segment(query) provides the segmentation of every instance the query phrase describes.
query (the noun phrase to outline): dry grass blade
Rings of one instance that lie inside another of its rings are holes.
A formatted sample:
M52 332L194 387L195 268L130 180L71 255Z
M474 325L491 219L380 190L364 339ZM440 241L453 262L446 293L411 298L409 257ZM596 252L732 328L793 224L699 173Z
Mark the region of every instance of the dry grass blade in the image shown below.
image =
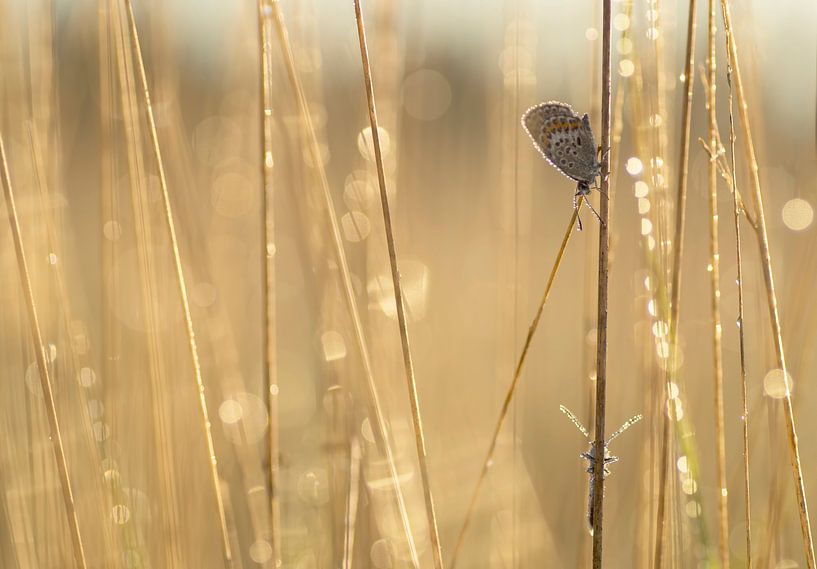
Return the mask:
M565 253L567 245L574 231L578 216L578 212L583 204L584 196L578 196L577 206L571 217L553 265L541 299L533 319L529 327L527 335L515 369L514 376L506 393L481 469L475 488L470 499L465 518L457 538L449 564L449 569L454 569L468 529L472 520L477 501L494 455L499 435L509 412L510 406L519 383L533 338L537 330L546 303L549 297L551 290Z
M389 258L401 343L404 367L408 386L410 405L427 518L431 540L432 553L436 569L443 569L443 564L436 513L430 485L427 461L427 454L414 369L409 340L403 293L397 259L397 255L389 203L387 195L372 77L360 0L354 0L355 15L365 84L372 137Z
M160 526L165 538L160 545L165 564L169 566L184 565L187 561L181 546L179 506L176 469L173 459L174 450L170 437L169 416L163 379L167 377L166 349L158 332L161 315L157 296L155 257L149 253L152 241L153 229L145 203L145 188L146 170L143 145L144 140L137 100L138 94L132 56L127 48L127 22L119 2L113 2L109 5L119 82L118 91L124 119L123 123L126 140L127 168L131 182L130 187L131 206L135 219L134 230L138 263L139 295L147 333L148 379L151 396L150 407L153 423L153 444L156 451L155 462L159 476L162 507L161 511ZM108 294L115 295L119 283L112 280L118 272L116 268L117 250L110 248L110 279L107 284L115 284ZM116 193L112 187L107 191L112 195L108 199L112 204Z
M261 158L263 207L262 212L263 241L262 246L264 285L262 293L262 302L264 306L265 324L264 328L265 350L266 395L268 399L268 410L270 419L269 444L270 511L273 554L273 564L277 567L281 565L281 521L279 487L280 469L277 370L276 359L275 260L272 249L275 241L273 203L272 110L271 98L273 85L271 79L270 62L269 4L264 0L258 0L258 11L260 80Z
M726 476L726 450L724 418L722 331L720 308L720 262L718 232L718 218L717 189L719 174L717 154L711 154L709 164L709 190L708 195L709 219L710 266L713 355L713 364L715 391L715 402L716 470L720 490L718 494L719 542L719 551L722 569L729 569L729 551L728 500ZM716 149L718 144L716 102L717 69L716 64L717 45L716 40L717 25L715 0L708 0L708 77L706 93L709 124L709 148Z
M601 188L600 211L598 277L596 385L594 448L595 452L595 461L593 465L593 545L592 568L598 569L602 568L603 544L603 498L604 478L607 359L609 250L610 242L610 207L609 203L611 132L611 101L612 89L611 70L612 4L611 0L604 0L603 7L602 73L601 96L602 109L601 130L601 143L604 150L601 172Z
M12 1L0 5L0 129L14 214L1 187L0 368L7 376L0 393L0 568L78 568L72 532L80 532L84 567L262 569L444 569L553 567L667 569L817 568L806 497L815 508L817 393L808 380L817 369L817 299L809 286L817 277L817 197L812 192L814 93L791 88L817 61L817 53L797 41L810 37L809 18L775 18L779 10L727 0L548 2L525 0L402 4L393 0L220 3L191 12L185 1L91 0L92 4ZM637 428L608 444L620 413L643 418ZM564 194L592 170L599 196ZM560 401L572 408L581 433L557 411ZM49 404L59 423L63 457L52 434ZM528 109L541 109L543 122L534 124Z
M728 108L730 131L730 144L731 174L730 185L733 198L733 212L736 243L737 282L738 296L738 311L741 387L742 401L742 446L745 511L745 536L747 569L752 569L751 521L751 511L749 465L749 437L748 433L749 425L748 394L746 366L744 307L744 296L742 262L742 251L740 229L740 220L741 204L738 191L735 163L735 133L733 108L732 72L731 57L727 59L727 76L729 89ZM710 19L714 18L714 6L710 6ZM712 79L714 91L714 72ZM714 4L714 0L710 0L710 4ZM709 25L714 27L714 22Z
M157 294L155 258L150 252L153 232L144 199L145 191L142 181L146 179L143 144L143 135L138 107L133 59L126 50L128 27L118 1L110 4L116 64L119 79L118 92L124 119L123 123L126 140L127 168L131 181L130 188L131 207L136 221L133 225L138 263L139 299L144 314L147 344L148 368L147 376L151 395L150 407L153 423L153 444L156 451L155 460L160 482L160 499L162 503L160 526L166 538L162 541L161 548L164 563L170 566L182 565L187 562L181 546L176 468L172 458L174 449L171 442L165 391L162 381L167 375L166 350L158 332L158 323L161 317ZM111 247L109 265L110 279L107 283L115 286L107 293L113 296L120 287L115 283L117 251ZM112 204L116 193L112 187L108 191L111 195L107 199Z
M350 443L349 488L346 500L346 504L342 566L343 569L352 569L356 530L358 515L358 511L360 490L361 450L359 441L355 436Z
M368 406L374 421L372 426L379 450L385 457L389 471L389 475L394 485L398 509L410 553L413 567L419 568L419 560L393 453L388 437L386 421L374 377L371 361L349 267L342 243L339 223L336 214L325 169L320 161L316 161L321 190L328 220L333 249L340 272L340 280L353 329L358 352L360 356L369 396ZM278 0L272 0L270 5L272 18L275 25L288 78L296 99L306 130L310 152L316 157L321 155L315 128L307 101L296 66L293 52Z
M733 184L731 168L725 156L725 150L718 130L715 130L715 138L716 144L712 146L701 138L697 139L709 155L711 160L715 161L719 173L721 177L727 184L731 191ZM735 192L741 214L745 217L752 227L757 230L758 226L753 214L745 205L745 202L739 190ZM709 80L705 71L701 68L701 80L705 92L709 93Z
M669 396L672 371L677 368L678 348L678 328L680 315L681 267L683 256L683 245L685 225L690 132L691 128L691 108L694 83L694 69L696 17L696 0L690 0L689 5L684 76L685 96L682 112L678 186L676 204L676 214L673 243L672 283L670 305L669 344L671 363L667 368L665 380L666 395ZM661 569L663 559L663 531L665 522L667 485L668 479L670 433L672 429L669 413L662 413L662 443L656 529L655 558L654 568Z
M218 471L217 457L214 445L195 337L184 274L182 266L167 182L150 95L140 43L131 0L124 0L126 9L132 50L137 62L138 73L145 101L153 152L157 165L166 222L170 238L180 301L183 311L191 363L198 391L202 423L208 455L213 493L218 513L224 559L226 566L232 566L232 553Z
M740 118L744 133L744 149L747 156L753 187L752 195L756 210L755 215L758 227L756 231L761 258L768 307L778 366L782 372L785 389L785 395L783 399L785 420L793 479L795 490L805 557L809 569L816 569L815 555L797 437L788 375L782 338L782 333L771 263L771 257L762 199L759 171L751 131L746 100L742 82L735 38L732 29L728 0L721 0L721 5L727 44L727 50Z
M8 162L3 137L0 133L0 162L2 166L2 182L21 283L26 301L26 307L36 356L36 360L50 432L50 439L55 457L74 556L77 566L82 569L87 568L82 538L76 511L60 427L55 405L51 379L42 336L30 277L22 240L20 224L15 203Z

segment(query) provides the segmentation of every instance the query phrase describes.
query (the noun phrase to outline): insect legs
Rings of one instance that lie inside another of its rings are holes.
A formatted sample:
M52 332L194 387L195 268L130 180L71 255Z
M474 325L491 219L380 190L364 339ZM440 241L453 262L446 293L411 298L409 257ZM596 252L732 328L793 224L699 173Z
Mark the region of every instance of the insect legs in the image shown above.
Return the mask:
M579 214L578 198L581 196L585 196L584 203L591 211L601 224L604 224L600 216L593 206L588 198L591 189L587 183L579 182L576 192L573 197L573 206L577 216L577 227L578 231L582 231L583 227Z
M602 225L604 224L600 216L590 202L589 197L591 189L588 183L584 182L579 182L573 198L573 205L577 215L577 221L578 231L582 231L583 227L578 210L579 209L578 200L579 196L585 196L584 203L587 206Z
M563 405L560 405L560 409L575 425L590 443L589 449L585 452L580 454L580 457L586 460L588 464L586 471L589 475L589 486L587 512L587 520L590 532L592 535L594 516L595 513L593 508L594 496L594 486L595 478L594 474L595 456L595 446L587 430L573 413ZM610 473L608 465L618 461L619 457L612 455L609 450L609 446L610 442L619 436L632 426L642 419L642 415L638 414L629 419L604 442L604 462L602 479L606 478Z

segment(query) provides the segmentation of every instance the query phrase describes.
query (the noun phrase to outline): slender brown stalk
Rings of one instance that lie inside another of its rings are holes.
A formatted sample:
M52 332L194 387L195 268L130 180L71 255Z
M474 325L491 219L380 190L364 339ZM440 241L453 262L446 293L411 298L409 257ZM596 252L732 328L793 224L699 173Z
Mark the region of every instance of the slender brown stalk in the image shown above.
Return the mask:
M65 264L61 261L64 257L55 214L56 209L53 196L48 187L48 175L43 153L43 144L39 138L34 121L28 121L27 130L29 147L33 168L33 183L37 190L48 250L54 254L59 261L51 267L55 286L55 303L59 310L59 319L64 331L70 331L76 321L65 271ZM87 362L87 354L81 354L74 342L67 342L68 369L63 368L64 373L77 373ZM107 496L100 495L101 500L95 500L86 495L86 503L96 503L96 515L105 516L116 502L106 501ZM104 453L104 445L98 445L91 448L93 460L101 463ZM78 422L83 428L90 429L92 425L84 418ZM120 530L125 533L131 533L133 529L125 524ZM125 500L124 496L120 493L117 500ZM42 320L48 321L47 317Z
M140 286L139 291L142 312L144 316L147 344L148 380L151 390L151 410L153 422L153 444L157 452L155 461L161 488L160 498L162 502L160 526L163 537L160 545L166 566L186 565L186 560L179 535L181 529L178 497L175 482L178 478L174 462L165 390L162 381L167 377L166 350L160 339L158 324L161 316L156 288L156 276L155 257L149 250L153 240L153 228L148 217L145 195L146 170L143 147L143 135L139 115L132 57L126 51L127 23L119 2L111 2L110 6L114 32L115 54L119 80L119 91L126 142L127 168L130 181L130 196L133 215Z
M780 469L775 460L775 465L771 470L771 478L768 484L768 490L766 509L768 517L768 521L765 525L758 551L755 559L758 567L773 567L772 557L779 548L780 542L779 530L783 514L782 509L784 485L781 480ZM773 429L769 428L769 435L773 435Z
M741 78L736 43L731 25L731 19L728 0L721 0L721 5L727 44L727 49L739 114L744 133L744 150L748 161L753 188L752 196L756 210L755 215L758 227L756 233L760 252L768 306L778 366L782 371L785 385L784 412L788 443L805 556L808 569L816 569L815 555L803 477L789 382L782 337L782 333L771 263L771 258L763 206L758 165L752 137L745 94Z
M369 394L369 408L374 421L372 426L379 451L385 456L390 475L394 485L399 514L404 529L413 566L419 569L419 560L393 453L389 440L385 417L375 381L370 357L348 263L342 243L340 229L325 170L317 157L315 161L335 256L340 274L340 279L352 326ZM295 60L278 0L270 0L271 16L275 25L289 81L294 92L301 115L305 124L309 147L313 157L321 156L316 131L309 108L295 64Z
M281 520L279 491L280 463L279 440L277 368L276 361L276 330L275 281L274 234L272 131L272 89L270 59L269 6L267 0L258 0L259 56L260 72L261 163L263 190L263 216L262 270L264 277L264 287L262 293L262 302L264 306L265 367L268 410L270 419L269 438L269 469L271 536L273 552L273 565L278 568L281 564Z
M4 193L23 292L26 299L26 305L37 365L49 425L50 439L55 457L76 565L82 569L87 567L82 539L73 496L67 462L65 455L59 421L56 410L50 374L29 272L23 245L20 224L16 208L8 163L2 134L0 134L0 162L2 166L2 176Z
M716 149L718 144L716 102L717 72L716 61L717 51L716 34L717 30L716 9L716 0L708 0L708 58L707 105L709 124L709 146L712 150L709 163L709 184L708 201L709 205L711 305L712 317L713 364L715 392L716 471L720 491L718 497L719 535L719 552L722 569L729 569L729 553L728 504L724 415L722 344L722 329L720 309L720 272L718 232L719 220L717 198L717 189L719 174Z
M361 7L361 0L354 0L354 6L368 107L371 130L383 215L400 336L404 367L408 384L409 398L423 492L435 568L443 569L443 562L438 527L429 477L427 461L427 454L414 369L409 341L403 294L397 258L397 254L387 193L379 135L373 83Z
M343 553L342 564L342 569L352 569L356 529L358 516L360 481L361 453L360 443L357 437L353 437L350 442L349 488L346 503Z
M582 337L586 338L595 333L596 325L595 316L596 308L594 304L596 292L595 272L596 268L596 243L592 238L584 239L584 286L582 302L583 322ZM585 340L582 344L582 377L586 390L587 411L586 424L592 423L595 397L595 345ZM575 529L577 534L578 566L583 567L589 563L592 552L592 537L584 524L578 524ZM596 95L601 92L600 85L601 77L596 72L591 72L590 101L590 116L595 117L600 116L601 101ZM600 67L600 54L595 42L591 42L591 62L590 69L594 70ZM614 105L616 111L623 109L622 90L618 90ZM591 480L587 478L582 488L582 499L589 495ZM598 20L601 5L593 2L592 21ZM615 143L618 132L614 126L613 137ZM616 163L617 157L611 153L611 162ZM612 207L607 219L612 218ZM630 5L623 7L623 11L629 9ZM626 34L626 29L622 34Z
M673 243L673 256L669 330L670 360L666 370L665 381L666 396L669 396L671 379L677 367L678 357L678 329L680 313L681 269L685 225L690 132L691 128L691 109L694 81L695 38L696 22L696 0L690 0L689 5L684 81L686 87L681 126L682 132L680 148L678 185L676 203L676 214ZM670 456L669 445L672 428L669 410L662 413L662 444L656 530L655 559L654 568L661 569L663 560L663 538L665 519L669 461Z
M717 166L717 170L722 178L728 185L731 193L733 184L730 165L725 157L725 149L722 143L719 131L715 130L715 146L711 147L709 143L701 138L697 139L701 145L715 162ZM745 201L739 189L735 196L737 200L740 212L755 230L758 226L753 214L745 205ZM706 73L702 70L700 74L705 93L709 93L709 81Z
M111 50L110 11L109 0L98 0L98 27L100 124L100 218L118 223L118 202L114 191L115 165L112 141L114 125L113 113L114 103L113 86L114 82ZM103 324L102 347L105 375L114 381L118 376L118 358L120 339L111 308L119 283L114 266L114 241L105 238L104 233L100 232L101 243L101 305L103 309Z
M660 569L663 559L666 507L666 492L669 464L670 429L666 419L662 419L662 433L659 466L658 497L658 501L656 513L656 528L653 569ZM665 395L662 400L667 400ZM665 410L664 415L669 410Z
M541 299L528 331L521 353L517 362L513 378L506 393L480 473L469 503L464 521L459 533L449 564L449 569L455 569L459 554L472 519L481 489L493 459L494 454L499 436L509 411L511 402L517 389L532 341L538 327L543 311L562 261L569 241L574 231L578 216L578 212L583 204L584 196L579 196L576 208L571 217L553 265Z
M601 124L601 143L604 150L601 174L600 222L599 235L597 339L595 428L593 478L592 522L593 528L593 550L592 565L593 569L601 569L603 552L603 511L606 401L607 364L608 298L608 271L610 236L609 225L610 212L609 201L611 133L611 98L612 92L611 69L612 11L611 0L603 0L602 82L601 89L602 117Z
M748 434L749 422L748 395L746 364L744 311L742 260L742 250L740 230L740 219L741 207L738 197L737 179L735 164L735 133L733 109L732 66L731 56L727 50L727 77L729 88L729 96L728 100L730 132L731 187L733 199L733 211L736 242L737 283L738 295L738 324L742 404L743 467L745 512L745 534L747 569L751 569L752 565L750 486L749 469L749 438ZM710 24L713 28L710 36L715 36L714 27L714 0L710 0ZM715 78L713 69L710 77L712 93L714 99L714 84ZM725 33L730 34L731 30L727 28ZM714 52L715 48L710 45L710 49Z
M127 14L132 49L136 58L140 81L145 101L152 147L158 170L166 223L170 239L180 300L183 310L191 362L199 397L201 417L210 468L213 493L217 507L222 540L222 548L226 567L232 567L232 553L218 471L218 464L213 439L196 343L184 274L182 266L167 182L150 95L140 43L131 0L124 0Z

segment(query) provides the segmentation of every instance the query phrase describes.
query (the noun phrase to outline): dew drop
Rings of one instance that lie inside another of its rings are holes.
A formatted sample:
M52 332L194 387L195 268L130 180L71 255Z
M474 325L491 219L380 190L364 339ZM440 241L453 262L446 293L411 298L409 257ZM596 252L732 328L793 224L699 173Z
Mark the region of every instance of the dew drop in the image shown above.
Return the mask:
M120 525L124 525L129 521L130 517L130 512L126 505L118 504L112 507L112 518L115 524Z
M258 540L251 545L249 549L249 556L255 563L262 564L267 562L271 559L273 551L272 547L268 541L264 540Z
M630 157L627 161L625 165L626 170L630 175L635 176L640 174L643 170L643 163L639 158L635 157ZM637 197L643 197L642 195Z

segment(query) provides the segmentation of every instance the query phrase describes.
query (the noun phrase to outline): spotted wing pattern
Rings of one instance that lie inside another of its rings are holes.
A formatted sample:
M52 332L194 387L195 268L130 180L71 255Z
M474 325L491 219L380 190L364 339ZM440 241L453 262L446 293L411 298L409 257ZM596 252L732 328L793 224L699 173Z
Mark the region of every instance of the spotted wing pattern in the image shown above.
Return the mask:
M523 115L522 122L523 126L542 155L563 174L577 182L592 183L600 172L600 164L597 160L597 151L595 141L587 115L580 117L566 104L555 102L546 102L531 108Z
M558 117L576 117L578 116L572 108L566 104L554 101L550 101L532 107L525 112L522 119L523 126L533 140L540 152L543 152L543 148L540 148L537 142L535 133L542 133L546 121Z

